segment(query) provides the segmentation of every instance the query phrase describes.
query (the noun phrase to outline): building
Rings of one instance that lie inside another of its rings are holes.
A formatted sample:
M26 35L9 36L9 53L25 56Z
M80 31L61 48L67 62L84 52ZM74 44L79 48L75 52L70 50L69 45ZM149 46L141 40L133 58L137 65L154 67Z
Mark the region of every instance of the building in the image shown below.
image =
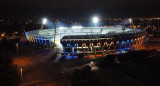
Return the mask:
M122 27L91 27L73 28L64 28L60 27L62 28L57 28L56 32L55 39L56 46L60 48L62 51L62 55L67 56L74 56L80 53L82 53L88 55L94 54L95 55L99 54L104 55L102 54L117 53L122 53L126 51L143 45L147 41L146 39L146 35L145 31L139 29L125 28L125 29ZM33 43L37 45L49 47L49 46L53 47L54 39L54 29L45 29L43 30L35 30L26 32L26 38Z

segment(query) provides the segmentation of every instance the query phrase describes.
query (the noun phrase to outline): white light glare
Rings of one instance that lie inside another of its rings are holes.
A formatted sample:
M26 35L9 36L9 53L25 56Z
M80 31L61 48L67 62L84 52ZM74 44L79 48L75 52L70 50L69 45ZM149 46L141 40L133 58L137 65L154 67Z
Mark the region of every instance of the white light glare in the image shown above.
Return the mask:
M69 29L66 27L61 27L57 28L62 30L63 29Z
M42 23L45 24L47 23L47 19L45 18L44 18Z
M93 21L94 23L98 23L98 17L93 17Z
M131 17L129 20L130 24L132 21Z
M72 26L72 29L77 29L78 28L79 29L83 27L81 26Z

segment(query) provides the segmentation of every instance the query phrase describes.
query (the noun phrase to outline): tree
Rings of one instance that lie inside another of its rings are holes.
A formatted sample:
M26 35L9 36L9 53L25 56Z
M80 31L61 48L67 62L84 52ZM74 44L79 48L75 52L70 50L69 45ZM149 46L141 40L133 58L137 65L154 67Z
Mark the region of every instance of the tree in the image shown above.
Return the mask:
M82 71L83 71L84 74L90 73L91 69L92 68L88 65L84 67Z

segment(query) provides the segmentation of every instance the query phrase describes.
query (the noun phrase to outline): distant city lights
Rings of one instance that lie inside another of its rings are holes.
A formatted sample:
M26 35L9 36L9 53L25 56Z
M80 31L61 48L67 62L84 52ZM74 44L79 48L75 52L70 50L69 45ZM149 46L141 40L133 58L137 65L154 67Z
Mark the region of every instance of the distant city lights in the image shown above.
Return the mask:
M5 35L5 33L3 33L2 32L1 37L4 37Z

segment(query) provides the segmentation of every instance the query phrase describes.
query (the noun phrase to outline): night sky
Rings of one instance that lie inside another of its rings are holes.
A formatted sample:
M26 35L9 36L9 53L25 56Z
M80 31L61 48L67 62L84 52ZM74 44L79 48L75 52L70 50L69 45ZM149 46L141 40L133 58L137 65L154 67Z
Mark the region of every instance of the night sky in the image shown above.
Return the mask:
M95 15L99 15L105 17L156 17L160 16L160 0L0 0L0 17L3 18L40 18L44 16L51 17L73 18L89 17L90 16Z

